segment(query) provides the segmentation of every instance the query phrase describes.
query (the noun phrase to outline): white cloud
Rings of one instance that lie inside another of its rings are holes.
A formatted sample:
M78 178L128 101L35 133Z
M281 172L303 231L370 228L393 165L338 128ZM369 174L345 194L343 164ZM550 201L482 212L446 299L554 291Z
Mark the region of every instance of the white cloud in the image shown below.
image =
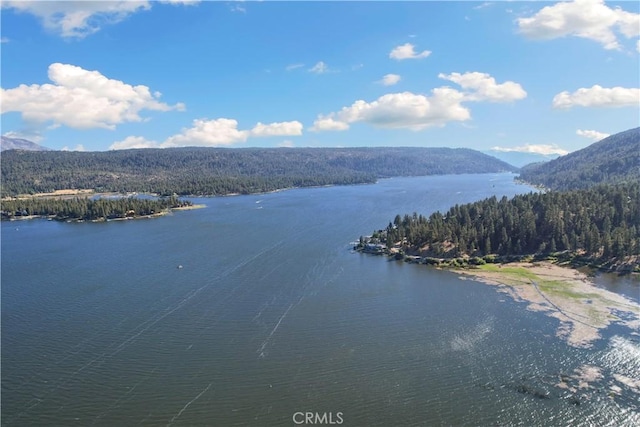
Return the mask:
M571 94L567 90L556 95L553 99L553 108L570 108L575 106L590 107L618 107L639 106L640 102L640 88L625 88L621 87L605 88L595 84L592 88L581 88Z
M183 129L181 133L170 137L160 145L163 147L196 146L205 146L209 147L222 146L227 146L246 141L250 133L249 131L237 129L238 122L234 119L221 118L212 120L200 119L193 120L193 127Z
M474 10L477 10L485 8L493 5L493 2L485 2L481 4L473 7Z
M640 40L637 40L636 44L636 48L637 52L639 52L640 54Z
M470 111L460 104L464 96L461 92L445 87L433 89L431 97L409 92L387 94L370 103L360 100L338 112L319 117L314 124L313 130L343 130L348 129L348 124L356 122L365 122L377 127L386 128L407 128L413 130L420 130L428 127L441 126L450 121L464 121L470 119Z
M294 147L294 143L290 140L285 140L283 141L276 146L280 147L285 148L290 148Z
M440 73L439 78L451 81L459 85L464 89L473 91L466 95L465 100L474 101L507 102L518 100L525 98L527 94L519 84L511 81L507 81L498 85L495 79L488 74L476 72L469 72L462 74L454 72L448 75Z
M256 125L250 132L251 136L261 137L276 136L297 136L302 134L303 125L298 121L291 121L289 122L278 122L265 125L259 122Z
M611 135L609 134L600 132L593 130L577 130L576 133L577 135L585 137L594 141L599 141Z
M328 66L322 61L320 61L317 63L311 68L307 71L319 74L320 74L324 73L328 71Z
M297 64L293 64L289 65L285 68L287 72L288 71L289 71L303 67L304 67L304 64L300 63L295 63Z
M379 82L386 86L389 86L397 84L401 79L401 76L400 76L396 74L387 74L382 78L383 79Z
M534 144L526 144L522 146L512 147L504 147L496 146L491 148L491 150L501 152L517 152L538 154L545 155L565 155L570 152L555 145L541 144L536 145Z
M247 13L246 12L246 7L242 5L237 5L237 4L235 5L231 5L230 8L231 12Z
M334 120L332 117L325 117L321 115L315 121L313 126L309 130L316 132L323 131L341 131L349 129L349 124L344 122Z
M29 13L39 18L46 29L57 33L66 38L82 38L99 31L104 24L111 24L119 22L134 13L151 9L151 4L147 1L24 1L3 1L2 8L10 8L20 12Z
M195 119L190 128L185 128L178 134L171 136L161 143L137 136L130 136L121 141L117 141L110 146L111 150L138 148L162 148L188 146L215 147L222 146L229 146L246 141L249 137L294 136L301 135L303 126L299 121L279 122L264 124L259 122L250 130L239 130L237 120L224 118L216 119Z
M78 144L75 148L71 149L68 148L68 146L64 146L61 150L62 151L78 151L82 152L86 151L83 145L82 144Z
M246 11L245 0L231 0L231 3L228 4L229 9L231 12L235 12L246 13Z
M9 43L10 39L6 37L1 37L0 39L0 43Z
M111 150L134 149L145 148L156 148L160 145L156 141L152 141L148 140L143 137L134 136L130 136L121 141L118 141L112 144L109 148Z
M162 3L176 5L184 5L189 6L198 4L202 0L159 0L159 3Z
M499 85L489 74L474 72L464 74L454 73L448 75L440 74L439 77L458 83L465 91L460 91L446 86L433 89L430 96L408 92L386 94L371 103L359 100L337 112L319 116L310 130L314 131L337 130L347 130L351 123L364 122L381 128L407 128L415 131L436 126L442 126L451 121L463 122L472 118L469 109L462 105L463 102L478 101L505 102L526 98L526 93L519 84L508 81Z
M2 8L9 8L19 12L28 13L33 15L40 19L45 29L58 34L65 38L83 38L100 30L104 25L115 24L125 19L132 14L151 9L151 2L146 0L92 1L40 1L6 0L2 4ZM160 0L160 3L190 5L197 4L201 0Z
M49 66L48 73L49 79L55 84L32 85L28 86L23 84L13 89L0 89L2 97L2 112L20 112L24 120L31 123L40 123L51 122L55 125L65 125L69 127L80 129L99 128L114 129L117 124L128 122L138 122L143 119L138 114L143 110L167 111L172 110L184 110L184 104L179 103L173 106L159 102L160 92L151 93L149 87L142 85L133 86L118 80L109 79L97 71L89 71L73 65L54 63Z
M621 49L615 30L628 38L640 36L640 15L624 11L618 7L611 8L604 4L604 0L576 0L572 2L563 2L543 8L531 17L518 19L517 21L521 34L533 39L553 39L568 36L574 36L588 39L598 42L606 49Z
M416 53L414 49L415 47L412 43L408 43L396 47L390 52L389 57L392 59L400 60L411 59L416 59L428 57L431 53L431 51L425 50L420 53Z

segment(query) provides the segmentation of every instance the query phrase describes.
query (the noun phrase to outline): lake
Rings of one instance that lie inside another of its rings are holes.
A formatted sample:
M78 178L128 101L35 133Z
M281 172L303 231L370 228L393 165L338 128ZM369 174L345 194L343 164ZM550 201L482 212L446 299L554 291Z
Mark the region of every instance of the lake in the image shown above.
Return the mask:
M180 212L160 218L100 223L64 223L40 220L2 222L2 424L8 426L140 425L281 426L304 424L307 411L315 417L305 420L353 426L514 425L632 425L640 422L639 389L620 378L640 378L640 345L637 332L614 326L590 349L573 348L555 336L558 320L528 309L488 285L459 278L457 274L353 252L351 242L391 222L397 213L429 213L493 195L509 196L534 190L514 182L512 174L486 174L385 179L374 185L298 189L259 195L191 199L207 208ZM607 285L628 295L639 289L636 282L622 278ZM603 374L579 383L587 367L596 367ZM561 381L578 389L574 394L557 385Z

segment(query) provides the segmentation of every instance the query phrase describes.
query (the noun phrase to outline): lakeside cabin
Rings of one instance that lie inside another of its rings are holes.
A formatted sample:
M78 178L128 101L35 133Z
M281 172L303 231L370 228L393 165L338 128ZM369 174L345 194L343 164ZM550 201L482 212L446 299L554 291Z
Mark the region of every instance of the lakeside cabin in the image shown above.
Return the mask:
M382 243L366 243L364 246L363 251L367 253L380 254L384 253L387 249L386 245Z

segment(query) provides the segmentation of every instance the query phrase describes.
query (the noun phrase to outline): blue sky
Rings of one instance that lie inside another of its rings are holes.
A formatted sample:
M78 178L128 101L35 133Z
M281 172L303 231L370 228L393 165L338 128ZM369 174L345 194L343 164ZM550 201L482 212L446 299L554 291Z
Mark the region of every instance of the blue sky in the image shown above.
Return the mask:
M562 2L203 2L179 1L75 1L2 1L1 57L2 135L33 140L49 148L94 151L129 148L189 146L250 147L442 146L562 154L580 149L605 136L640 125L640 3L593 0Z

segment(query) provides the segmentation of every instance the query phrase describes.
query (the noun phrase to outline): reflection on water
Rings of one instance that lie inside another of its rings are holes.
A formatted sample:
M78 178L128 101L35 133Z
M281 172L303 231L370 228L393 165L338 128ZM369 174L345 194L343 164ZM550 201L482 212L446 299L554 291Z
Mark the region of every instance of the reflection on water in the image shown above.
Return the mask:
M490 317L483 320L471 330L461 335L456 335L451 343L451 348L455 351L469 351L473 350L474 346L485 338L493 329L494 317Z
M531 190L513 183L511 174L391 179L375 185L297 190L263 195L193 200L208 205L205 209L177 213L159 219L97 224L70 224L42 221L2 224L2 425L291 425L294 412L342 413L343 425L623 425L638 422L637 385L639 359L637 338L621 328L610 331L593 349L573 349L553 335L558 321L505 298L496 289L444 272L351 252L349 242L386 224L398 213L418 211L424 214L494 194L507 196Z

